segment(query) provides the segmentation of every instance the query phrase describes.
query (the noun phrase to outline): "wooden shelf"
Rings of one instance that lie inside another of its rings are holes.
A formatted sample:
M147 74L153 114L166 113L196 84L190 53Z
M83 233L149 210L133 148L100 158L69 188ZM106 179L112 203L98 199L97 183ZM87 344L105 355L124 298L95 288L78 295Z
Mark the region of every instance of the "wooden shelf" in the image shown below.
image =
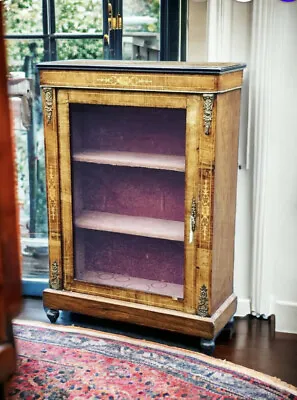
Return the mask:
M105 231L140 236L163 239L177 241L184 241L184 223L182 222L151 218L145 217L131 216L100 212L88 211L84 211L80 216L75 219L75 227L93 230Z
M125 275L107 272L97 271L85 271L82 278L78 279L87 282L89 282L106 286L117 287L134 290L137 290L148 293L153 293L173 297L171 298L182 299L183 297L183 285L179 284L175 284L170 282L159 281L141 278Z
M108 151L96 151L86 150L86 151L74 153L73 158L74 161L90 163L114 165L118 166L139 167L155 169L169 170L181 172L185 172L185 157L181 156L140 153L136 152Z

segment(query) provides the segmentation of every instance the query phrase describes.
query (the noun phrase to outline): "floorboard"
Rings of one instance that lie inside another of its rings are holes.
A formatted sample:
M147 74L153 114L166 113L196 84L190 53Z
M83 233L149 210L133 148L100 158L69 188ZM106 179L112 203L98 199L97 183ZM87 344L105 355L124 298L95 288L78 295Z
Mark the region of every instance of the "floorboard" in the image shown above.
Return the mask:
M268 320L260 320L249 316L235 319L235 334L231 340L222 334L218 339L214 355L216 358L225 359L234 363L245 366L276 377L291 384L297 386L297 335L291 334L275 333L275 322L273 317ZM90 328L107 332L117 333L132 337L163 343L171 346L180 347L196 351L200 350L199 349L197 338L172 333L163 331L110 321L97 319L67 312L62 312L56 324L69 325L73 325ZM25 298L23 304L23 309L18 318L28 320L32 320L44 322L49 322L43 309L42 300L39 298Z

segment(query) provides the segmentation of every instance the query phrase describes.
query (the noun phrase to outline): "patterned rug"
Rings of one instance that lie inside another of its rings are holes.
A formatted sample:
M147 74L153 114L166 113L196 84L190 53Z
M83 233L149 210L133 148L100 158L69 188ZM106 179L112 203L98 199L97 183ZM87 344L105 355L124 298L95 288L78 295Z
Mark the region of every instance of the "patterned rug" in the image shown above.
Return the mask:
M30 322L17 321L13 324L18 356L18 370L8 385L8 399L47 399L51 400L74 399L132 400L141 399L253 399L297 399L297 389L278 380L251 370L201 354L125 337L86 329Z

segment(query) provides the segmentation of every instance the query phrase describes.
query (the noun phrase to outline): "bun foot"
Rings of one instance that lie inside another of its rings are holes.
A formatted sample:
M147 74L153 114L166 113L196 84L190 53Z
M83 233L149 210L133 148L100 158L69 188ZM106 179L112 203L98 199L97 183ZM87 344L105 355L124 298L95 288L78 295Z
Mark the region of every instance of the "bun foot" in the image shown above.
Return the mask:
M59 310L49 309L48 309L46 313L48 318L49 319L51 323L55 323L56 322L58 318L60 313L59 314Z
M200 344L201 352L204 354L208 355L212 355L215 349L215 341L212 339L207 339L201 338L200 340Z

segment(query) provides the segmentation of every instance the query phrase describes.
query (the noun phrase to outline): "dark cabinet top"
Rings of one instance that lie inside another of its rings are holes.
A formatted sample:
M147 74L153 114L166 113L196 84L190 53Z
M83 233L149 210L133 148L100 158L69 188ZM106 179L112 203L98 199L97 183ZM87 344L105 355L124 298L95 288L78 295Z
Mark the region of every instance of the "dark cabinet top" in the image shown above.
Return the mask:
M93 71L103 71L126 72L159 73L188 74L195 74L218 75L243 69L247 66L243 63L208 63L180 62L168 62L164 61L160 62L140 61L116 61L94 60L66 60L62 61L44 62L38 64L38 68L41 70L70 70Z

